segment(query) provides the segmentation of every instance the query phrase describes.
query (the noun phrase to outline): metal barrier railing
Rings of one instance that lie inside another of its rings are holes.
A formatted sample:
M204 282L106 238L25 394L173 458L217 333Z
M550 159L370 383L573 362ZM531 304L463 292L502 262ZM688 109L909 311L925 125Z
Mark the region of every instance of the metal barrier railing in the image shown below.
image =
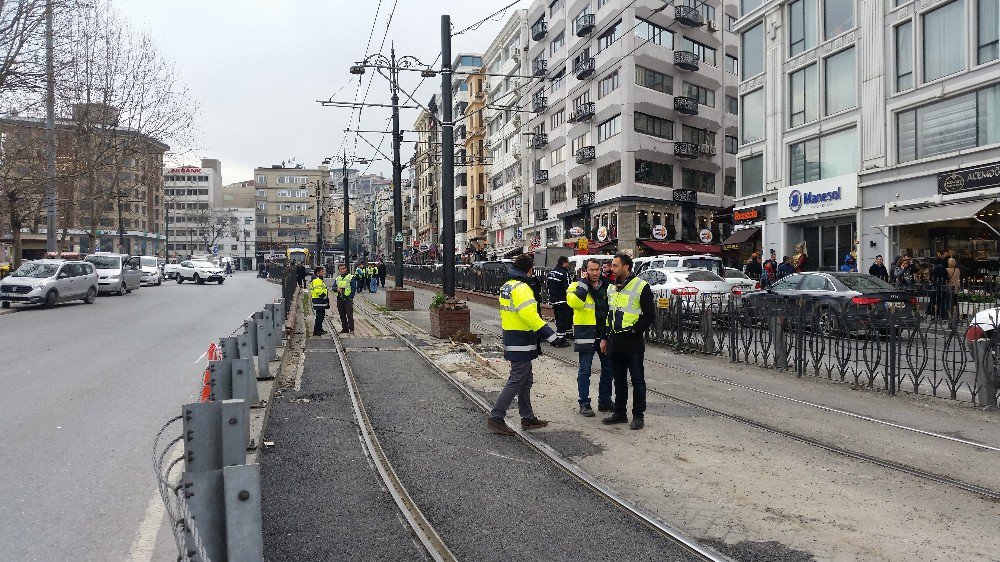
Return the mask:
M257 390L257 381L272 378L269 364L277 358L277 348L283 345L285 316L289 303L282 298L245 320L241 334L223 338L211 347L201 401L183 405L181 414L165 423L154 439L152 459L159 490L169 518L179 560L203 562L228 560L263 561L260 470L258 464L247 464L247 449L260 446L250 435L251 410L264 407ZM179 434L164 442L177 421L183 422ZM182 464L180 474L173 469ZM183 452L175 450L182 445Z
M492 295L497 295L504 283L510 279L509 273L502 269L483 269L468 267L456 267L456 288L468 291ZM404 278L439 286L443 284L443 271L439 265L404 265ZM545 281L548 272L545 268L535 267L533 276L538 280L536 298L542 303L549 303L547 287Z

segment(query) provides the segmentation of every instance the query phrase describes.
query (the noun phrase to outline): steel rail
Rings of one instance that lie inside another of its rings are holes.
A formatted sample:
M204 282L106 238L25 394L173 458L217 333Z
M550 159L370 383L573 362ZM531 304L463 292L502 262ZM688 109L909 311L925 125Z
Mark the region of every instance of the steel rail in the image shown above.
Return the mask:
M611 503L616 507L659 533L672 542L685 549L687 553L701 560L717 562L727 562L732 560L702 545L660 519L655 515L626 499L594 478L579 466L566 459L550 446L524 430L515 426L513 431L546 459L598 495ZM378 314L372 314L371 302L365 296L365 308L371 319L393 334L421 357L464 395L486 412L490 411L492 406L446 371L440 367L424 352L394 326L380 318ZM396 316L396 320L411 327L415 330L420 329L404 319Z

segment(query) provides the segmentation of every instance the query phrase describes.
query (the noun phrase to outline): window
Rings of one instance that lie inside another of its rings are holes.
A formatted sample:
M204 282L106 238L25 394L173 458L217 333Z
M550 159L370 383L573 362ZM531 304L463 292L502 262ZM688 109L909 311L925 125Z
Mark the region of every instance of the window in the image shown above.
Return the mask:
M590 191L590 174L588 173L572 179L572 192L571 194L573 198L577 198L580 194L585 193Z
M554 92L563 85L565 74L565 68L562 68L556 75L552 77L551 82L551 86L550 91Z
M590 91L588 90L582 94L574 99L572 103L573 109L576 110L582 105L590 102Z
M616 70L599 81L598 86L598 99L602 98L619 87L619 72L616 68Z
M672 165L637 159L635 171L635 181L643 183L668 187L672 187Z
M565 7L565 0L555 0L550 3L549 8L549 12L550 18L554 18L557 12Z
M600 167L597 172L597 188L598 190L621 183L621 161L616 161Z
M737 58L727 54L725 57L725 70L731 74L739 76L738 68L739 64Z
M646 134L656 137L666 139L673 139L673 127L674 123L670 120L639 112L635 112L634 117L634 131Z
M619 114L599 124L597 128L598 138L598 143L602 142L620 133L620 114Z
M851 47L826 58L824 71L825 75L825 115L830 115L856 106L856 70L855 49Z
M550 152L550 165L555 165L560 163L565 160L565 145L559 148Z
M790 120L789 125L793 127L816 120L819 116L818 81L818 65L815 63L790 74L789 81L789 108Z
M712 66L716 66L716 50L693 40L683 37L681 41L680 50L689 51L697 55L700 61Z
M580 149L586 146L590 146L590 137L589 132L573 139L571 147L571 153L575 155Z
M978 91L944 100L918 108L900 112L897 116L897 141L898 161L902 162L1000 142L1000 84Z
M726 112L733 115L738 115L739 111L739 103L737 98L732 96L725 96Z
M725 152L729 154L736 154L738 151L738 138L733 136L728 136L728 134L725 138Z
M957 0L923 15L923 83L964 70L965 66L966 42L964 29L965 23L963 4L962 0Z
M851 1L838 0L834 1L828 0L824 2L824 35L825 39L831 39L841 34L854 27L854 6L855 2Z
M557 51L563 47L565 43L565 31L561 31L550 43L549 47L549 51L550 55L554 55Z
M741 15L744 15L758 7L762 4L764 0L740 0L741 11Z
M724 181L724 196L735 197L736 195L736 176L725 176Z
M551 130L554 130L558 127L565 123L565 109L561 109L552 115L550 119L551 123Z
M715 194L715 174L711 172L705 172L686 168L682 168L682 187L704 193Z
M598 52L602 52L617 41L619 28L621 24L621 19L610 28L598 37Z
M742 135L741 140L744 144L756 141L764 138L764 101L763 88L751 92L742 96L741 119L741 131Z
M673 49L673 32L656 24L640 18L635 31L636 36L644 40L669 49Z
M817 19L816 0L796 0L789 5L789 55L794 56L814 47L816 43L816 23Z
M741 54L743 61L742 77L744 80L760 74L764 71L764 42L763 23L761 23L743 33L741 41Z
M550 190L550 202L553 204L560 203L566 201L566 184L564 183L557 186L553 186Z
M672 94L672 77L666 74L652 70L642 66L636 65L636 84L640 86L658 91L663 93Z
M731 15L727 14L723 14L723 20L724 30L732 32L735 25L735 22L737 18Z
M842 175L857 171L857 147L856 130L853 128L791 145L789 151L790 159L790 186Z
M716 133L709 130L683 125L682 130L682 141L700 145L709 144L715 147Z
M693 99L697 100L699 104L711 107L715 107L715 94L714 90L692 84L685 81L682 84L682 95Z
M914 69L913 58L913 26L912 22L908 22L896 27L895 34L896 91L902 91L907 90L913 87L913 73Z
M257 175L256 178L256 183L262 184L266 185L267 181L266 180L266 176L262 175Z
M740 163L741 181L741 196L746 196L757 195L763 193L763 155L758 155L750 158L743 159Z
M997 59L1000 55L1000 0L978 0L977 17L977 64L982 64Z

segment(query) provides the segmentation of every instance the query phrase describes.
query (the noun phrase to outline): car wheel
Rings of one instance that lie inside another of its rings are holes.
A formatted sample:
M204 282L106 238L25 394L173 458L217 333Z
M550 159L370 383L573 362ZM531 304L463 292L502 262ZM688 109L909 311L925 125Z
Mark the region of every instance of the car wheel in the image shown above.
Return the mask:
M219 285L223 284L224 280L225 279L219 279L218 282Z
M160 286L162 284L162 280L161 278L157 278L156 286Z
M204 284L204 282L197 273L195 273L193 279L197 284Z
M4 302L0 303L0 308L4 308L5 309L10 308L11 304L11 303L7 301L2 301Z
M176 274L176 281L179 285L180 284L184 281L183 280L182 276L178 274L177 276Z
M840 331L839 321L836 314L831 309L822 309L819 314L817 321L817 330L823 337L829 337L838 334Z
M132 293L133 289L130 289L126 288L125 293L129 294Z
M44 304L43 303L44 308L49 308L53 307L56 302L58 295L55 290L51 290L46 294L46 298Z
M92 304L95 302L97 295L97 288L92 287L88 290L84 299L83 299L86 304Z

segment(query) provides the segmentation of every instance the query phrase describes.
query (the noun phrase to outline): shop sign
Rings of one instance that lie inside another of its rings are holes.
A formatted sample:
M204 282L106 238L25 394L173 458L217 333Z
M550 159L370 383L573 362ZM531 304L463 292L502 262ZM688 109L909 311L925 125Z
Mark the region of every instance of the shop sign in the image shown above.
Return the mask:
M857 207L857 174L851 174L847 175L824 179L779 189L778 198L778 210L779 218L794 218L805 215L850 210Z
M425 243L420 245L420 249L421 251L425 251L429 250L430 246L427 244Z
M203 170L199 167L180 167L176 168L170 168L167 173L189 173L200 174Z
M938 190L940 194L950 194L984 189L994 187L1000 187L1000 162L987 165L967 168L938 174Z
M569 234L573 237L579 237L584 233L583 228L582 228L578 226L574 226L569 230Z
M733 224L744 224L755 223L766 219L766 206L758 206L741 209L737 209L733 211Z
M680 189L674 189L672 193L672 197L675 202L697 203L697 194L694 190Z
M702 229L699 233L699 237L700 241L704 244L708 244L712 242L713 239L713 235L710 229Z
M606 226L602 226L598 229L597 236L599 241L606 241L608 238L608 229Z
M658 240L662 240L666 239L667 235L667 230L665 226L661 224L658 224L653 227L652 232L653 237Z

